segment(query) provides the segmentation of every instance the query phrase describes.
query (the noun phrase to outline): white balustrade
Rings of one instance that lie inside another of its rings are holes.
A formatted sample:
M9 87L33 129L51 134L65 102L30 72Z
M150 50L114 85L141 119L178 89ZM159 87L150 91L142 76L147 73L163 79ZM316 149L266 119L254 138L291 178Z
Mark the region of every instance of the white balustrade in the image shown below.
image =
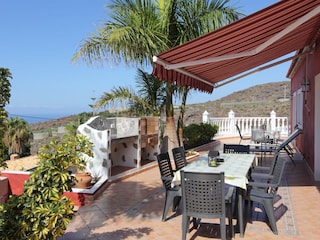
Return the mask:
M231 110L226 118L219 118L209 117L207 111L204 112L203 117L203 122L218 126L219 128L216 137L223 137L240 136L235 126L238 125L243 135L251 135L251 128L258 128L264 125L268 129L273 131L275 130L280 131L281 136L287 136L289 132L289 124L288 117L276 117L276 114L273 110L270 114L270 117L236 117L233 111Z

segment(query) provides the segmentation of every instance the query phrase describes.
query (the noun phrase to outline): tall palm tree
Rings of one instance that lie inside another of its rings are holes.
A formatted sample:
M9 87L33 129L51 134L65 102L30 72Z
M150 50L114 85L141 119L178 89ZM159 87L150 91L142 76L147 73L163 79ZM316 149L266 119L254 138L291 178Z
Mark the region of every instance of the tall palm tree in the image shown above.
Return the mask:
M230 0L197 0L193 1L185 0L160 0L156 1L148 0L114 0L108 7L112 12L110 16L111 21L106 21L100 29L94 34L83 42L78 52L73 57L73 61L81 58L89 64L103 63L106 59L117 62L121 60L128 64L149 65L152 60L152 56L176 46L201 35L238 19L241 14L231 7L227 5ZM168 147L172 148L178 145L178 140L174 121L173 97L175 86L169 83L166 86L166 126L164 134L167 138L168 142Z
M103 107L117 105L117 106L121 105L122 107L127 108L129 112L137 116L146 115L159 116L162 108L165 101L164 88L164 83L157 80L157 78L147 73L140 69L138 69L136 80L137 87L138 91L137 92L127 87L120 87L112 89L111 93L107 92L102 95L95 105L98 107Z
M14 118L10 118L7 124L7 129L4 135L4 142L5 144L8 148L8 154L10 155L16 153L23 156L28 155L30 152L30 145L29 141L32 136L32 133L27 122L20 118L16 117Z
M218 0L214 1L202 0L196 1L180 1L177 10L177 18L179 22L178 26L179 28L179 44L182 44L193 39L229 24L239 19L243 14L239 13L232 7L227 5L230 0ZM183 145L183 132L185 108L186 107L187 97L190 91L190 87L181 87L177 90L180 92L181 98L180 112L177 123L177 133L179 145Z

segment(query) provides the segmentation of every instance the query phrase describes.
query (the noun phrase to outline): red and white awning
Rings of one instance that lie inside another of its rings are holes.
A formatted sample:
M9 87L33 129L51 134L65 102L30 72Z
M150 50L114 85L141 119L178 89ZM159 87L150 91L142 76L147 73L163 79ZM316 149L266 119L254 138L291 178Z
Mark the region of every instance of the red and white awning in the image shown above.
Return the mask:
M282 0L275 4L224 27L153 57L154 62L153 75L162 80L174 83L178 85L185 85L203 91L211 93L216 85L222 81L274 60L285 55L309 46L311 48L319 34L320 22L320 0Z

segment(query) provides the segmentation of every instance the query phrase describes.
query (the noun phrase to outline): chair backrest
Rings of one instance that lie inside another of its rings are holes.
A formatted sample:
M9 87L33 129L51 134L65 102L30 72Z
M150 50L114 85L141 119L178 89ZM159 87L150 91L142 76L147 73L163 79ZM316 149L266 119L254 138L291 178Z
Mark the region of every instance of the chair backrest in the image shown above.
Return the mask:
M224 144L223 151L225 153L248 153L246 154L250 153L250 147L249 145L233 144Z
M284 148L291 142L299 135L302 133L302 129L298 129L300 128L297 129L289 135L287 139L282 142L276 149L277 153L278 152Z
M219 173L210 173L184 172L182 169L181 174L181 184L183 205L183 209L184 213L188 216L192 216L198 218L214 218L225 217L225 195L224 174L223 172Z
M182 168L187 165L187 162L185 154L185 150L183 146L181 146L179 147L173 148L172 151L173 156L176 169L177 170L178 170Z
M240 126L239 128L238 124L236 124L236 127L240 137L241 140L243 137L241 133Z
M252 129L251 132L251 139L252 141L257 143L264 142L265 142L266 138L264 131L261 129Z
M157 155L158 164L162 181L166 189L170 189L171 187L171 183L173 176L174 176L170 158L168 152L167 152Z
M282 176L285 168L286 160L283 158L278 158L275 164L272 175L273 175L273 177L270 181L270 182L268 183L273 184L275 185L271 187L269 187L268 192L275 195L279 186L280 185Z

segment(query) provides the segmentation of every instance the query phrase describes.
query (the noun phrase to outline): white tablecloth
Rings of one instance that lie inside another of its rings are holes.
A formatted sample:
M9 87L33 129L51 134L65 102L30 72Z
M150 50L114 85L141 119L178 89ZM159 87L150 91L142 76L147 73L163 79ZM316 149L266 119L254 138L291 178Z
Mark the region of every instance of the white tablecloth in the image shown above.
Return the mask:
M195 161L190 163L181 170L188 172L216 172L214 173L224 172L225 176L225 183L233 186L238 187L245 189L248 182L247 174L252 165L256 165L257 158L255 154L222 154L219 156L225 160L216 167L208 167L208 156L204 155ZM172 186L178 185L181 183L180 172L181 171L177 171L172 181Z

